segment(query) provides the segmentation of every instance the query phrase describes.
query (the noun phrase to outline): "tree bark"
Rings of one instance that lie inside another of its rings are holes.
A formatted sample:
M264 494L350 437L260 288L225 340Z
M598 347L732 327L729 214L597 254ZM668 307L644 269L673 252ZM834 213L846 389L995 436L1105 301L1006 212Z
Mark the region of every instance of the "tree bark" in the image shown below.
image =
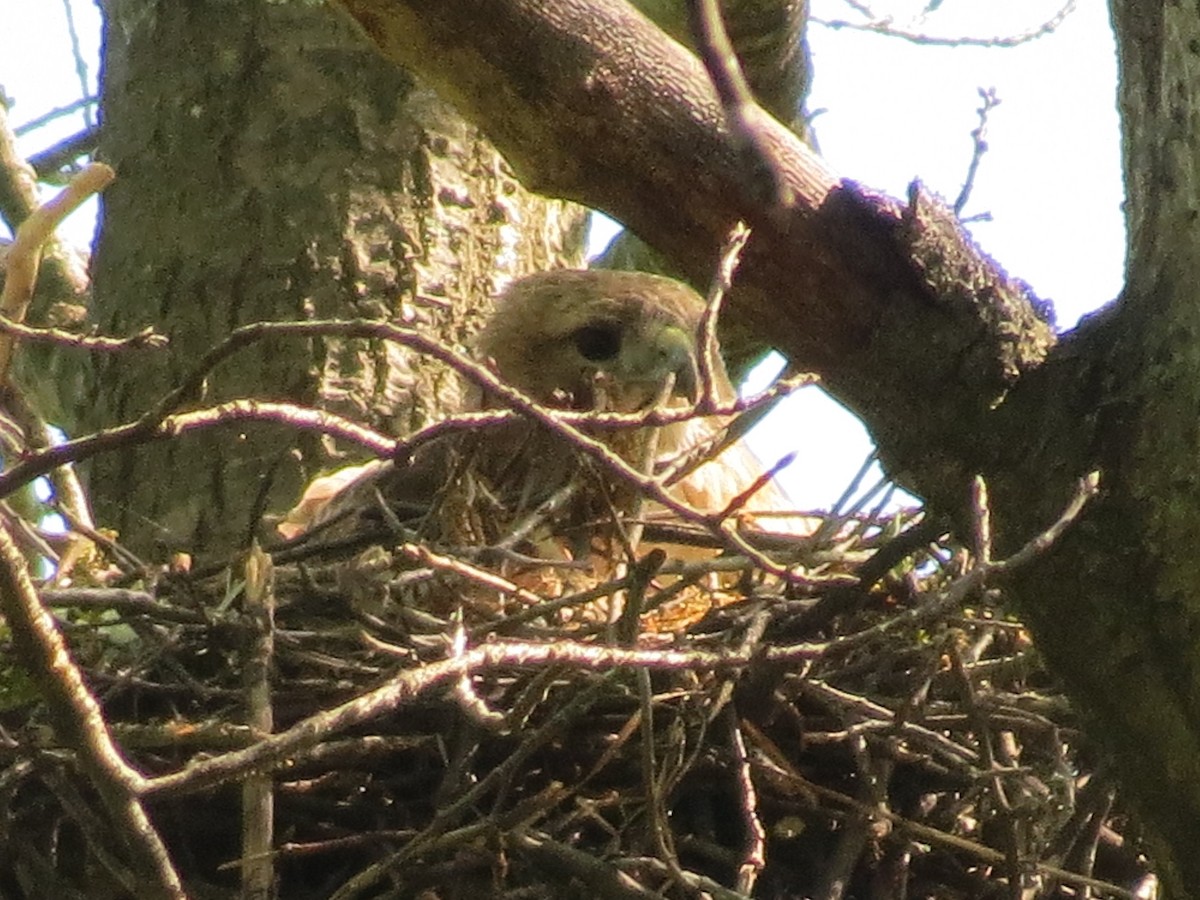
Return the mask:
M495 150L440 99L365 47L345 22L308 3L165 4L139 0L112 0L107 9L102 103L105 117L101 154L118 169L119 180L104 198L104 218L95 258L95 322L104 333L129 333L152 323L168 332L173 345L163 356L99 359L93 371L81 372L74 432L134 419L159 400L203 352L238 325L260 321L367 316L421 323L455 344L471 333L501 279L580 260L583 212L525 193ZM313 475L339 458L337 448L267 427L251 427L237 444L218 434L196 436L94 461L89 478L99 520L117 526L123 542L154 559L175 548L220 556L245 545L264 511L286 509ZM457 384L445 370L382 345L281 341L257 345L211 375L203 403L248 396L317 404L401 434L438 416Z
M705 75L692 57L619 0L494 0L447 0L434 6L411 0L341 0L389 57L420 72L494 138L525 182L553 195L582 200L616 216L695 279L707 279L726 229L741 218L755 229L728 310L729 317L772 339L798 366L819 371L828 389L864 419L880 446L888 471L938 509L962 516L969 477L982 472L990 482L1000 552L1053 521L1080 474L1100 468L1106 492L1057 548L1012 585L1041 649L1107 746L1152 838L1157 866L1173 896L1188 896L1200 873L1200 672L1196 664L1200 621L1200 472L1200 309L1193 286L1200 282L1200 183L1194 163L1200 153L1200 26L1190 8L1113 0L1113 18L1119 35L1130 230L1128 285L1118 305L1089 319L1059 344L1039 302L992 263L917 189L906 203L871 196L838 178L781 126L767 136L796 201L785 213L756 206L739 177L736 153Z

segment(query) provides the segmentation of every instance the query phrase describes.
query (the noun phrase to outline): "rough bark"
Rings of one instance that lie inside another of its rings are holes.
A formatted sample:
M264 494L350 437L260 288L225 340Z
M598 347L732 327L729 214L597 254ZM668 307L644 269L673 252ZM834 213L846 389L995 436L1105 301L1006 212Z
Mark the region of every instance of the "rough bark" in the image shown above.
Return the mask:
M117 167L120 179L105 198L104 224L96 252L94 321L107 333L128 333L151 323L164 326L173 340L169 354L137 360L101 359L95 372L81 373L77 427L89 429L131 420L156 402L202 352L240 324L269 320L383 316L424 323L452 342L469 335L498 278L575 261L581 245L581 213L525 193L492 147L439 99L365 47L348 25L311 3L165 4L139 0L112 0L107 10L103 88L104 128L102 156ZM95 461L90 480L99 519L120 529L123 542L154 558L168 548L220 555L245 544L264 510L287 508L308 479L337 458L336 449L263 427L246 429L240 444L223 435L200 436ZM437 416L453 380L388 346L281 342L258 345L211 375L203 402L248 396L319 404L400 433Z
M729 223L745 218L755 230L728 314L771 337L798 365L821 372L827 387L865 420L879 443L891 472L941 510L960 511L969 475L982 471L991 482L1001 550L1050 522L1080 474L1099 466L1107 492L1061 546L1014 585L1041 647L1113 754L1119 774L1154 840L1157 863L1174 896L1187 896L1200 876L1200 675L1195 664L1199 620L1200 478L1194 465L1200 433L1200 305L1196 304L1200 125L1200 27L1190 9L1113 0L1114 19L1120 38L1131 244L1128 286L1118 306L1085 322L1058 346L1034 299L1001 273L918 194L904 204L867 196L838 179L781 127L770 136L797 203L782 216L754 206L741 183L715 100L697 63L640 16L614 0L446 1L433 8L413 0L342 0L373 40L394 60L416 67L493 137L526 182L554 195L581 199L618 217L693 277L704 278Z

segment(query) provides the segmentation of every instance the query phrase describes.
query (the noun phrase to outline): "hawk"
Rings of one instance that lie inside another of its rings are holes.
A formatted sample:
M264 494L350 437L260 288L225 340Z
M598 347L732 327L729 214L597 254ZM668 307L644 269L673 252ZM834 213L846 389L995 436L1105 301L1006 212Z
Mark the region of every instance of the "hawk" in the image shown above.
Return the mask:
M667 513L659 504L641 502L633 486L574 446L568 435L527 418L511 418L472 430L448 433L421 445L404 459L371 464L345 474L314 482L290 521L310 519L313 533L330 528L339 536L383 533L399 525L411 536L460 547L512 546L515 531L524 550L544 554L547 533L559 552L578 560L580 554L608 552L626 515L637 508L639 518L660 519ZM502 381L545 409L633 413L659 405L669 408L687 407L699 399L702 370L707 369L716 405L730 404L737 396L718 353L701 366L701 321L706 306L699 295L678 281L639 272L563 270L532 275L515 281L502 295L475 344L476 353ZM730 422L723 416L697 416L656 426L601 430L579 423L580 432L599 439L634 468L648 472L688 452L710 452ZM670 497L702 513L721 512L763 478L764 467L739 439L665 488ZM783 491L768 480L749 498L747 509L777 511L791 508ZM802 516L769 523L767 527L782 532L811 530ZM495 409L504 403L479 391L470 409ZM321 510L298 513L307 503Z

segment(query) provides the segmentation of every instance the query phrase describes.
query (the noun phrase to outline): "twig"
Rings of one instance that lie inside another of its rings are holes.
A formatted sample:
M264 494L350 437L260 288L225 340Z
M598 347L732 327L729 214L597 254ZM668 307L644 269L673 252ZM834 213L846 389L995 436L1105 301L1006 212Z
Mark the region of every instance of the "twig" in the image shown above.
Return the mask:
M13 232L38 206L36 179L32 169L17 150L15 136L9 124L7 107L0 96L0 214L10 226Z
M851 506L851 501L859 491L864 480L878 460L878 452L872 449L864 459L854 477L850 480L837 500L831 508L831 514L821 525L813 539L820 541L828 539L839 533L845 524L850 521L870 495L870 491Z
M60 502L55 506L65 519L71 530L103 550L124 573L147 577L153 572L153 568L131 551L113 538L96 529L91 521L90 510L86 510L86 518L77 514L77 510L66 504ZM78 479L72 466L62 466L49 473L57 488L59 480L69 480L77 483ZM56 581L60 582L59 573L56 573ZM78 487L82 493L82 486Z
M640 749L639 764L647 818L658 857L667 866L674 880L681 881L682 871L669 822L664 791L660 789L659 777L660 773L655 746L653 703L653 693L649 670L639 669L635 675L638 692Z
M88 62L82 49L72 7L71 0L62 0L73 57L81 95L87 96L91 86L89 82ZM94 124L93 112L90 105L84 105L83 112L85 123L90 126Z
M639 491L635 495L627 517L622 517L610 497L606 497L618 537L623 543L624 559L619 562L616 571L617 577L623 579L629 575L629 590L614 594L606 616L606 637L609 642L617 641L626 646L633 646L636 642L646 589L654 573L664 562L662 551L658 551L639 561L637 557L644 529L643 511L647 504L645 495ZM644 476L653 476L658 452L660 429L649 429L640 448L640 458L635 462L637 472ZM666 405L674 390L676 377L672 374L664 379L654 403L655 407Z
M1044 531L1033 538L1007 559L988 563L978 562L939 593L915 607L862 631L833 639L829 644L829 652L840 652L862 646L897 628L912 627L935 619L964 602L992 577L1007 574L1028 564L1051 547L1078 518L1089 501L1099 490L1099 472L1093 472L1078 481L1076 492L1058 519Z
M49 473L54 492L54 505L76 532L70 537L70 544L57 562L55 579L66 578L77 559L84 555L95 540L92 515L88 497L73 466L62 466ZM33 449L39 449L52 446L57 437L49 425L31 404L25 390L16 384L9 383L0 395L0 405L20 428L19 442L14 448L12 458L19 458Z
M475 689L471 674L465 673L454 686L453 694L460 708L470 720L482 727L505 734L509 729L505 714L491 709ZM463 625L462 607L456 610L453 635L451 642L451 657L460 656L466 651L468 644L467 632Z
M716 900L746 900L745 896L730 889L711 878L691 871L683 870L672 873L665 862L651 857L643 857L633 860L615 860L614 865L619 868L633 867L678 879L682 885L695 897ZM662 897L661 892L654 897Z
M879 782L862 733L851 731L845 742L855 764L858 803L839 828L834 846L823 868L818 888L812 892L813 900L845 900L853 896L848 890L854 870L872 838L873 824L880 822L880 803Z
M791 465L798 455L794 452L789 452L782 457L773 465L761 474L746 488L737 494L719 513L721 520L733 517L751 501L753 497L777 476L779 472Z
M0 301L0 315L12 323L21 323L24 319L37 282L42 247L52 236L59 223L89 197L105 188L115 177L114 171L104 163L93 163L84 169L54 198L40 206L24 219L16 230L15 238L8 251L6 279ZM15 343L12 336L0 336L0 385L7 383Z
M149 327L134 335L124 338L85 335L54 328L29 326L0 315L0 334L6 334L31 342L45 343L67 347L97 351L121 351L147 349L160 349L168 345L170 339Z
M974 46L994 48L1012 48L1038 39L1054 32L1076 8L1077 0L1069 0L1051 17L1036 27L1010 36L976 37L965 35L950 37L942 37L899 28L888 19L860 22L812 17L809 22L835 30L846 29L865 31L900 39L924 46ZM866 15L871 15L870 10L864 10Z
M577 479L572 479L543 502L532 512L512 527L495 548L504 551L510 551L524 540L544 523L556 512L564 507L579 492L580 484Z
M747 399L729 403L720 403L706 412L715 417L733 417L725 428L663 467L658 476L664 485L671 485L686 477L708 461L717 458L729 446L738 441L781 399L803 387L820 383L820 377L814 374L806 373L778 381L765 391ZM688 409L650 409L647 424L668 424L668 420L679 421L687 418ZM607 414L597 418L597 428L602 427Z
M700 322L700 350L698 362L701 389L700 406L706 410L718 400L716 373L716 368L720 361L720 349L717 334L717 325L721 307L725 298L732 287L732 283L742 252L750 237L751 230L745 223L739 221L730 231L721 250L717 269L710 283L705 309Z
M491 369L472 360L459 351L417 330L374 319L352 319L297 322L261 322L239 327L230 333L222 342L206 352L179 384L143 418L154 422L201 395L204 383L216 367L242 350L262 340L286 337L308 339L319 337L373 339L394 342L441 362L513 410L525 413L532 400L500 379ZM585 412L542 409L564 423L603 430L657 426L684 421L698 414L694 404L675 408L657 408L631 413ZM735 401L719 405L703 414L734 415L772 401L803 384L778 385L747 401ZM451 427L472 427L490 419L503 420L512 414L503 409L453 417ZM426 440L438 433L432 426L409 439L413 443Z
M109 610L130 615L142 616L179 624L202 625L210 621L203 613L170 604L148 592L121 588L71 588L49 589L41 591L42 602L48 607L59 608L77 607L85 609Z
M603 678L579 692L543 725L535 731L525 736L517 750L452 802L439 810L430 823L397 852L365 869L340 888L337 896L359 896L359 892L372 885L388 871L422 855L432 848L439 837L460 820L463 814L504 781L537 751L551 741L561 736L565 728L591 708L609 686Z
M539 595L524 589L499 575L448 555L436 553L419 543L406 542L396 547L396 552L407 557L419 565L443 572L452 573L470 582L499 593L512 595L524 603L530 605L542 604L545 600Z
M89 855L94 854L97 862L104 871L123 887L130 897L138 897L143 883L137 872L122 856L119 834L115 833L110 821L95 809L94 799L84 796L74 772L69 771L69 765L43 765L38 768L38 776L54 794L62 808L85 838Z
M808 678L798 685L803 694L838 712L841 717L852 719L854 723L837 733L812 731L807 739L823 743L846 740L850 735L874 731L899 733L908 740L926 747L931 756L941 757L954 764L972 767L973 774L981 774L979 753L952 738L921 724L899 721L894 710L857 694L837 688L818 679Z
M45 113L14 128L13 133L18 137L32 132L56 120L96 105L100 99L95 95L88 95L63 106L53 108Z
M1043 554L1059 540L1064 532L1078 519L1089 501L1100 492L1100 472L1094 471L1079 480L1075 493L1059 518L1047 529L1030 540L1015 553L1006 559L991 564L990 569L997 573L1007 573L1026 565L1038 556Z
M629 875L614 868L611 864L540 834L522 829L508 836L516 849L529 857L535 865L556 873L565 882L578 883L593 894L589 895L606 900L656 900L662 895L640 884Z
M100 127L93 126L85 129L39 152L28 157L28 162L40 180L51 180L64 168L82 156L94 153L99 143L100 137Z
M76 752L79 763L99 795L104 806L123 835L133 863L145 881L145 889L162 898L185 898L183 887L161 840L138 797L147 782L127 764L110 737L101 709L71 657L53 617L44 609L30 580L26 564L5 523L0 520L0 605L22 663L35 681L54 718L61 741Z
M966 177L959 194L953 205L953 212L960 218L973 190L981 161L989 146L986 139L988 120L991 110L1001 103L994 88L979 89L979 93L984 104L976 111L979 117L979 124L971 133L973 144L973 150Z
M592 604L599 600L617 595L620 591L628 590L633 580L628 574L624 577L612 579L587 590L569 594L553 600L543 600L535 605L529 605L523 609L507 613L501 618L486 622L471 630L471 637L476 640L485 638L489 635L508 633L517 627L538 619L548 618L562 609ZM538 560L539 564L546 565L549 563Z
M982 476L976 474L971 483L971 500L973 535L973 544L972 548L976 561L985 566L992 564L992 539L991 516L987 486Z
M764 124L771 118L756 102L746 81L722 19L718 0L687 0L689 26L701 60L707 71L724 110L726 121L743 162L746 183L752 197L777 209L791 205L792 197L787 182L780 171L774 151L766 136L768 131Z
M0 498L6 496L30 481L66 463L83 461L101 453L174 437L184 432L248 421L271 422L329 435L360 444L377 455L386 457L392 454L396 445L393 439L334 414L290 404L259 401L239 400L150 422L144 420L94 433L32 454L10 469L0 474Z
M8 123L8 110L0 97L0 214L15 234L23 222L37 210L39 202L36 185L36 176L16 148L16 139ZM82 266L74 264L60 246L55 246L55 251L47 256L42 280L52 293L64 296L78 296L87 287L87 278Z
M246 722L257 735L266 736L274 731L274 716L271 697L275 633L275 591L273 565L270 556L253 542L245 562L242 610L251 630L252 637L247 648L242 673L247 709ZM269 774L251 774L242 785L242 855L241 880L242 896L250 900L272 896L275 878L272 855L275 817L273 777Z
M635 475L635 483L650 487L652 497L694 521L704 521L696 511L674 501L659 484L634 471L602 443L583 434L576 425L599 429L638 428L676 423L697 415L695 406L677 409L655 409L631 414L562 412L541 406L501 381L487 368L464 357L461 353L416 331L374 320L257 323L234 330L223 342L206 353L180 384L138 421L98 432L28 456L18 465L0 475L0 497L67 462L86 460L97 454L171 436L178 431L246 418L259 418L316 430L360 444L386 459L452 430L472 429L509 420L517 413L528 414L569 438L620 474ZM435 357L511 406L512 410L459 415L428 428L400 443L335 415L289 405L243 400L169 419L174 410L200 393L201 385L215 367L245 347L263 339L281 336L303 337L330 336L388 339ZM732 415L771 401L788 389L785 385L750 400L720 405L711 412L716 415Z
M754 888L759 876L766 866L766 832L759 814L757 789L754 784L751 764L742 730L735 713L730 712L726 715L740 803L740 809L746 834L745 847L739 867L735 889L738 893L749 897L754 895Z

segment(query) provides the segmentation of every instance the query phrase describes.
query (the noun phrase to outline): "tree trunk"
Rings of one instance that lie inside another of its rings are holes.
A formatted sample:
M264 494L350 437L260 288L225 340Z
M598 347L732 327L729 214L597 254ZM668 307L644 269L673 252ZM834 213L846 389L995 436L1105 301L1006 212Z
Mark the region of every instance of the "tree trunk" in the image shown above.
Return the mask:
M169 334L172 346L164 355L99 359L83 379L73 430L91 430L134 419L160 400L208 349L241 324L263 321L382 316L423 325L454 344L469 336L501 278L579 261L584 213L563 203L537 199L522 190L497 152L446 104L365 46L348 23L309 3L154 3L147 0L112 0L107 9L102 103L105 116L101 156L116 167L120 179L104 197L104 218L95 258L95 323L106 333L129 333L151 324ZM153 559L175 549L220 556L247 543L264 511L286 509L309 478L340 458L338 448L270 426L248 426L234 443L223 434L201 434L95 460L89 473L98 520L118 528L123 542ZM387 345L282 340L255 344L210 374L200 405L244 396L313 404L401 433L437 417L456 384L444 371Z

